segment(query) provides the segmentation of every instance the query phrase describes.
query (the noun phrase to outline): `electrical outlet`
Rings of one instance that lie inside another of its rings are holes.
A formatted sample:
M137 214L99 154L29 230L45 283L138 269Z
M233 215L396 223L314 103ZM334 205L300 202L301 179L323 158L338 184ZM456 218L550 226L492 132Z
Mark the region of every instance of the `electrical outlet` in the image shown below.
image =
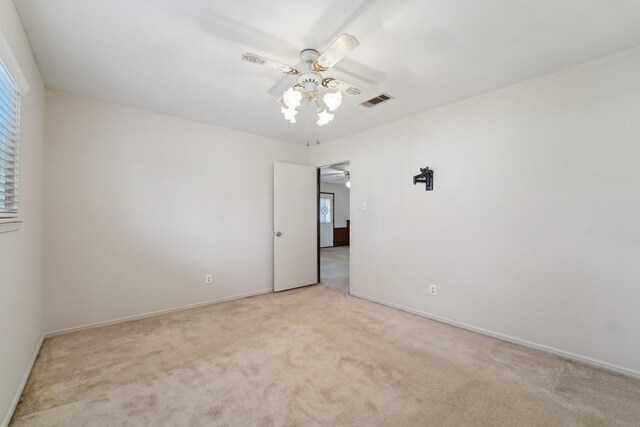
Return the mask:
M362 202L361 205L362 210L366 210L367 209L367 205L366 202Z
M430 295L437 295L437 290L436 285L431 284L430 286L429 284L429 291Z
M212 284L213 282L212 274L206 274L205 277L205 284Z

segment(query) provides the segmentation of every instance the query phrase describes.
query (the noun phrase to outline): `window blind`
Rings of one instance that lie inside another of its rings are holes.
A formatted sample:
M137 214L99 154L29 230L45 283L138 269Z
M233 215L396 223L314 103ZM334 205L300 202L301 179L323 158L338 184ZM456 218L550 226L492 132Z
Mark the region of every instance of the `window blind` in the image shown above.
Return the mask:
M20 105L21 96L15 83L0 60L0 218L16 216L18 211L19 155Z

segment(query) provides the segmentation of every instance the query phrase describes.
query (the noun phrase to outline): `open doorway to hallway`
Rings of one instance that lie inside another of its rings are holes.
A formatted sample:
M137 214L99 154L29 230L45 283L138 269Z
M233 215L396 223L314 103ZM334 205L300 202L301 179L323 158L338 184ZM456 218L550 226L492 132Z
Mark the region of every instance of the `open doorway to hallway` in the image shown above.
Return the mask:
M350 218L350 168L349 161L320 168L319 216L318 214L320 238L320 281L327 286L344 293L349 293L349 271L351 223Z

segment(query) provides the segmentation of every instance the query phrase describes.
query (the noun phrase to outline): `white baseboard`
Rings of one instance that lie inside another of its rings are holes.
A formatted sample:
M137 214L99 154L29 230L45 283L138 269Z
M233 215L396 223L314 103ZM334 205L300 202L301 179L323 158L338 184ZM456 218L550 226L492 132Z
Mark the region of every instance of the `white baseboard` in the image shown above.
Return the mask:
M631 377L640 379L640 371L613 364L599 360L550 347L540 344L502 334L456 321L415 309L410 308L356 292L349 292L353 296L365 300L394 308L410 313L494 338L552 354L589 365ZM42 335L34 350L31 360L13 400L2 422L1 427L7 427L13 415L45 338L102 326L106 326L168 313L249 297L273 292L271 289L258 291L191 304L135 315L48 332Z
M264 290L257 291L226 297L190 304L139 314L103 321L86 324L47 332L44 334L44 338L47 338L98 327L112 325L134 320L142 319L172 312L185 310L224 302L273 292L272 288Z
M33 352L32 357L21 382L16 393L12 402L5 415L1 425L3 427L7 427L12 419L14 413L27 382L42 345L45 338L44 333L40 338Z
M271 288L247 293L190 304L136 315L128 316L110 320L47 332L42 335L35 349L30 362L12 402L4 418L0 427L7 427L12 418L35 362L42 346L44 339L51 337L102 326L106 326L168 313L178 311L239 299L274 292Z
M517 338L460 322L419 310L410 308L356 292L349 292L352 296L372 302L401 310L413 314L470 331L511 343L534 349L599 368L618 373L627 376L640 379L640 371L585 356L580 355L522 339Z

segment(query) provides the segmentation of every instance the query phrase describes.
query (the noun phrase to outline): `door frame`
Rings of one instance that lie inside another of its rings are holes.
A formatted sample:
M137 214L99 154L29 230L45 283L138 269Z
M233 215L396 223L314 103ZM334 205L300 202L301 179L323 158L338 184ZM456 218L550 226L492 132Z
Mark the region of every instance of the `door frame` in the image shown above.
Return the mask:
M320 242L320 215L319 211L320 207L320 198L321 174L320 170L324 168L347 163L348 163L352 169L352 160L345 160L343 161L335 162L319 166L317 166L317 207L316 211L317 233L317 282L321 284L321 258L320 253L321 249ZM352 196L351 189L350 187L349 202L351 207ZM335 193L334 196L334 206L332 207L335 214ZM351 265L350 263L349 272L349 276L351 276ZM333 217L334 221L335 221L335 216ZM350 289L349 292L350 295Z
M320 167L316 167L317 175L317 206L316 211L317 219L316 217L317 231L317 283L320 284L321 274L321 266L320 245L321 247L320 240L320 215L319 211L320 207L320 192L321 184L320 180L321 178L321 174Z

